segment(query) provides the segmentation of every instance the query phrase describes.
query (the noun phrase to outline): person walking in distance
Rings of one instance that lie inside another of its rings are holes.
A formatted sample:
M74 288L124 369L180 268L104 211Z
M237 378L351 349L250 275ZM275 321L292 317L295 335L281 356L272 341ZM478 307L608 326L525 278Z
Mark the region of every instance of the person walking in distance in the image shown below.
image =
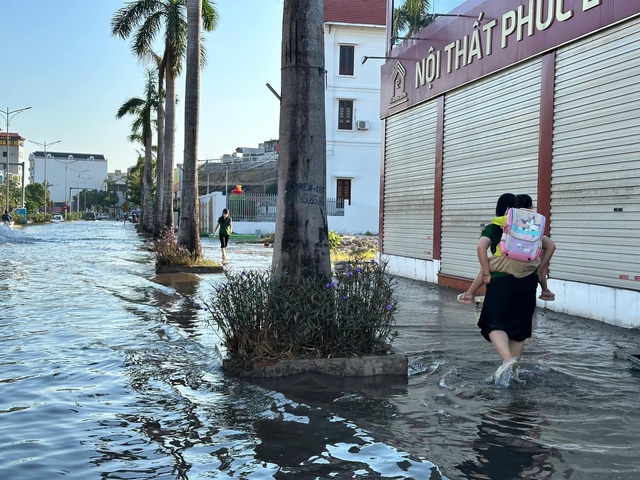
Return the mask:
M10 224L12 221L12 217L9 213L8 210L5 210L3 215L2 216L2 220L5 225L10 225Z
M219 236L221 246L222 258L222 262L225 263L227 258L226 255L226 251L228 243L229 238L233 230L233 223L231 218L229 215L229 211L225 208L222 213L222 215L218 220L217 224L214 230L213 235L215 236L216 232L220 229Z

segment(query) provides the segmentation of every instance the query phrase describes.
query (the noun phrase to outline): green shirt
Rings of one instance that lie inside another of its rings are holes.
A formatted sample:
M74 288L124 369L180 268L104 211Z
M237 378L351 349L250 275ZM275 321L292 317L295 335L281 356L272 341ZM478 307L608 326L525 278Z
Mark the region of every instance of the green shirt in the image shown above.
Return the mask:
M481 237L486 237L490 239L491 243L490 249L492 254L495 254L502 237L503 229L499 226L493 223L486 225L484 229L482 230ZM502 272L491 272L492 278L496 277L500 277L509 276L509 274Z
M230 216L226 217L222 216L218 218L218 223L220 227L219 235L225 235L229 236L231 233L231 228L232 220Z

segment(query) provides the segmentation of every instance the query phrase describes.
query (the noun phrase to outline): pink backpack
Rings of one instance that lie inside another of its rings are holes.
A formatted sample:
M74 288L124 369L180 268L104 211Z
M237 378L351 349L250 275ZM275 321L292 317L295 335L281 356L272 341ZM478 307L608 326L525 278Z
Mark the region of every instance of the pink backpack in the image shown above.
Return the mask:
M500 244L501 253L506 257L521 261L528 262L532 261L540 257L542 248L542 238L544 234L546 221L545 216L529 210L511 208L508 210L506 223L503 229L503 233Z

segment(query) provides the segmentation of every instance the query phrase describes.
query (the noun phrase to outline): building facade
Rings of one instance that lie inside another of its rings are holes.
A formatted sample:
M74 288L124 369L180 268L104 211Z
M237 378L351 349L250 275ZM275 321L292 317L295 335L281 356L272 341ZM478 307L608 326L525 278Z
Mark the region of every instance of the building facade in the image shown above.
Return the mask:
M102 154L89 154L69 152L47 152L45 157L45 151L35 151L29 155L29 183L46 183L49 189L51 201L55 204L71 205L71 199L81 190L105 189L107 177L107 161Z
M481 228L491 218L497 197L504 192L531 194L539 212L548 217L547 232L558 246L550 267L550 287L556 294L556 302L546 303L547 308L627 327L640 327L640 84L640 3L623 0L469 0L418 33L419 40L408 40L389 50L382 71L381 113L384 123L383 192L381 199L381 252L390 258L392 267L401 275L464 289L479 271L475 247ZM389 0L388 23L393 10Z
M335 231L351 233L378 232L379 218L380 167L381 149L381 122L379 118L380 86L380 68L385 51L386 37L386 0L324 0L324 33L326 84L325 97L327 157L327 197L336 199L337 204L346 210L343 218L332 218Z
M24 159L24 146L25 138L21 137L18 133L15 133L0 131L0 149L1 153L0 168L0 173L3 183L8 170L8 174L18 176L22 179L25 170Z
M118 197L118 202L116 205L114 210L118 213L121 213L122 208L126 202L127 192L127 173L124 173L120 170L116 170L111 173L107 173L106 181L110 183L107 187L116 193Z

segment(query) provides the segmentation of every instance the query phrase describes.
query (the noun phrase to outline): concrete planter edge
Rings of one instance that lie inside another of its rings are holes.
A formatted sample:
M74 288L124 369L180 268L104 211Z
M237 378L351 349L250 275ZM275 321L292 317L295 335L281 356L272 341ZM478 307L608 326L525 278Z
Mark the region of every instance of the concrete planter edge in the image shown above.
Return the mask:
M222 265L203 266L197 265L193 266L187 265L179 265L175 266L163 265L156 264L155 270L156 274L169 273L181 273L204 274L214 274L223 273L224 269Z
M382 375L407 376L408 359L406 355L393 351L391 353L380 355L345 357L313 359L286 359L274 361L256 363L251 371L237 369L237 362L230 358L221 358L223 369L243 377L264 378L280 377L309 372L314 372L343 377L365 377Z

